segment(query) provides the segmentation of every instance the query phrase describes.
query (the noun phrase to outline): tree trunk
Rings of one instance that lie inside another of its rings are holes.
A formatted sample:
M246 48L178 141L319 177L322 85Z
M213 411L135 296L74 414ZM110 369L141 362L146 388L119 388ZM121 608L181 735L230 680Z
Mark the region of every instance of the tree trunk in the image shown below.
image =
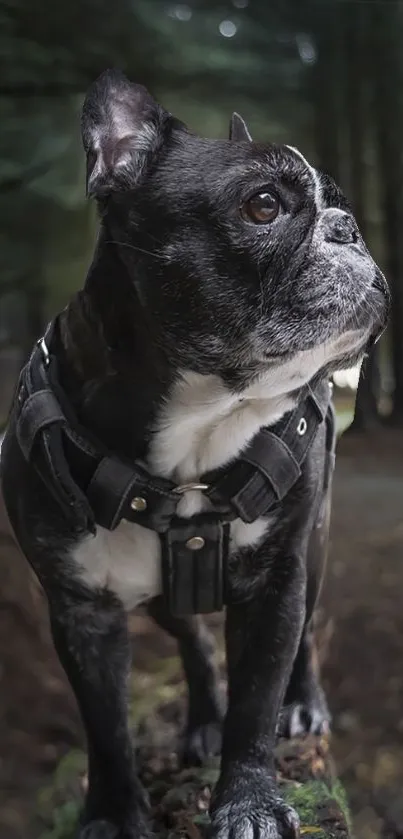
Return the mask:
M395 384L392 421L403 424L403 342L402 338L403 316L403 209L402 205L403 175L402 138L403 134L402 71L400 35L402 19L402 10L399 4L389 4L385 7L376 5L371 9L373 57L373 102L374 120L377 131L377 150L379 174L379 182L383 211L386 275L392 290L392 307L391 330L393 372Z
M347 149L349 191L357 221L364 239L368 241L368 221L366 210L368 199L366 192L366 185L368 181L365 161L367 148L370 141L364 68L367 66L366 53L369 33L367 8L359 5L346 4L340 8L343 31L344 75L343 82L346 122L346 145ZM378 426L380 422L378 407L381 384L377 348L375 347L363 364L356 399L355 415L350 431L365 431Z
M354 418L348 430L349 431L359 432L372 430L380 425L380 418L378 408L379 401L381 393L381 377L376 349L375 347L364 361L361 370L356 399Z
M312 99L315 142L317 153L316 163L319 168L331 176L338 182L342 179L340 145L340 88L339 84L341 35L339 21L339 14L334 3L326 4L326 15L322 19L320 7L314 2L312 12L312 23L317 54L317 59L312 69L309 81L309 94Z

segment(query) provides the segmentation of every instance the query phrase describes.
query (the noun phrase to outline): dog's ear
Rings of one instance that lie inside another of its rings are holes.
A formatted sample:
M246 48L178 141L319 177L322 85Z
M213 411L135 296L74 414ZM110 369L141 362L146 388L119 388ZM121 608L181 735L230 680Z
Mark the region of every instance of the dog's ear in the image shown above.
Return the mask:
M130 189L138 184L150 161L162 143L165 125L171 116L157 104L142 85L132 84L119 70L107 70L97 79L88 92L84 103L82 115L82 135L84 148L87 156L87 195L97 197L115 191Z
M252 142L252 138L247 126L244 120L238 113L234 112L232 115L230 122L229 139L235 141Z

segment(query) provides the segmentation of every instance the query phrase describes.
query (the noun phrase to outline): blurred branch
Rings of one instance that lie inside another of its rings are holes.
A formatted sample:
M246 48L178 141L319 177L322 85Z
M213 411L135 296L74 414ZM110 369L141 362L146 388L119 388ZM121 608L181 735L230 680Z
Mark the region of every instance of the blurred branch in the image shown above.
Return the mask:
M48 169L48 162L37 165L24 172L17 178L11 178L6 180L0 181L0 195L8 192L25 188L32 180L45 174Z
M0 280L0 299L8 294L23 291L25 290L25 284L22 277L15 278L8 280Z

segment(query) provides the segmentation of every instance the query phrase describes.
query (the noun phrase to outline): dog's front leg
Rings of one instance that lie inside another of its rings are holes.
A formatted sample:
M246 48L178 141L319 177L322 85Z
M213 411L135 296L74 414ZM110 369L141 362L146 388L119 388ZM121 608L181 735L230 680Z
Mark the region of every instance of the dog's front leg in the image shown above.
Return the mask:
M130 655L126 616L120 602L111 594L105 591L95 594L74 586L74 590L49 592L51 626L56 649L78 701L86 731L88 751L88 791L78 837L84 839L137 839L147 835L146 806L144 793L137 778L127 713Z
M255 597L247 602L228 607L226 628L229 684L229 706L224 728L221 773L212 804L212 822L215 839L274 839L278 837L299 836L299 823L297 814L281 800L276 789L273 752L275 740L277 720L304 624L305 606L306 570L303 560L295 556L280 556L271 567L270 576Z
M210 633L200 617L195 615L182 617L170 614L161 597L156 597L148 604L148 612L161 627L177 639L187 682L189 695L188 717L182 754L185 765L201 765L213 755L220 754L221 748L224 710L219 688L219 672L214 659L215 647L214 637Z

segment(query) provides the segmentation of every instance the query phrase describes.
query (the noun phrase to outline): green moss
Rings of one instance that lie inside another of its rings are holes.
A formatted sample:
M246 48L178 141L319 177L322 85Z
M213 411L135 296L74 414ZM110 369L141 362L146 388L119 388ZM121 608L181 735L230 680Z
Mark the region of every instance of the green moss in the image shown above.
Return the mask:
M295 808L300 816L302 828L302 835L310 839L329 839L333 836L340 836L340 826L345 822L347 826L346 839L350 833L350 818L344 790L338 781L330 789L324 781L314 780L302 784L287 782L282 787L282 792L287 803ZM334 818L334 831L328 821L325 827L320 824L326 811L331 813ZM340 820L336 819L338 811L340 815Z
M301 821L301 836L305 839L347 839L351 836L350 819L344 791L339 782L333 780L333 770L321 752L320 769L316 760L315 773L320 770L321 776L312 779L312 767L318 755L316 743L306 744L286 742L280 751L279 762L287 771L287 764L294 766L289 776L281 781L281 792L287 802L298 811ZM184 814L189 826L193 822L203 837L209 821L207 812L198 811L197 801L207 788L213 788L218 779L220 760L216 758L209 761L205 766L190 770L174 770L161 778L152 772L147 782L152 802L156 807L156 839L192 836L193 832L179 822ZM159 711L177 702L177 712L184 712L183 696L186 689L180 678L181 666L178 657L172 657L133 675L133 698L131 721L136 726L148 718L148 723L141 735L147 748L160 750L160 736L164 742L164 720ZM74 839L83 795L81 780L86 768L86 755L81 751L73 750L61 761L51 784L40 795L38 811L44 831L40 839ZM160 813L167 813L171 822L169 831ZM301 782L292 779L298 777L311 779ZM179 821L175 821L177 812ZM154 744L155 731L157 736Z
M86 772L87 760L85 753L80 750L71 750L60 762L54 775L54 787L58 790L64 790L73 783L76 783L78 778Z
M347 799L346 793L341 783L337 780L334 784L332 790L332 796L334 800L336 800L345 818L347 824L350 832L352 829L352 825L351 816Z
M182 681L176 684L171 681L181 674L181 664L177 656L155 662L155 668L151 668L150 672L144 673L133 673L132 680L130 711L130 720L133 725L137 725L144 718L151 715L161 706L182 695L185 691L185 687Z
M207 785L211 787L214 787L218 780L220 767L220 758L212 758L206 762L204 766L199 768L197 772L201 785Z
M287 803L296 809L300 817L302 827L316 826L312 834L317 839L325 839L326 835L322 828L318 833L317 818L317 812L318 806L322 805L329 796L329 791L325 783L317 781L313 781L302 784L291 782L286 782L282 788L282 792ZM303 833L309 838L310 833Z
M46 828L39 839L73 839L78 821L82 795L80 781L86 769L87 759L84 752L77 750L71 750L60 762L54 775L52 784L41 791L38 797L38 815Z
M301 835L308 839L331 839L335 837L341 838L343 834L342 826L344 819L348 826L347 838L350 834L350 819L344 790L337 781L331 789L322 781L311 781L301 784L289 781L282 784L282 792L286 801L298 811L301 821ZM46 806L47 815L44 822L52 825L41 835L40 839L73 839L79 815L79 804L77 800L59 804L54 790L64 777L70 781L70 769L73 763L63 766L63 760L57 774L58 778L54 787L42 793L42 804ZM165 798L165 806L169 803L174 809L187 807L195 788L191 782L172 789ZM218 770L216 764L212 762L211 766L199 771L198 775L203 783L211 784L215 782ZM201 827L207 825L209 821L207 814L202 813L193 817L193 822ZM333 815L334 829L331 820L326 819L326 826L320 825L323 814ZM336 817L340 811L340 820Z

